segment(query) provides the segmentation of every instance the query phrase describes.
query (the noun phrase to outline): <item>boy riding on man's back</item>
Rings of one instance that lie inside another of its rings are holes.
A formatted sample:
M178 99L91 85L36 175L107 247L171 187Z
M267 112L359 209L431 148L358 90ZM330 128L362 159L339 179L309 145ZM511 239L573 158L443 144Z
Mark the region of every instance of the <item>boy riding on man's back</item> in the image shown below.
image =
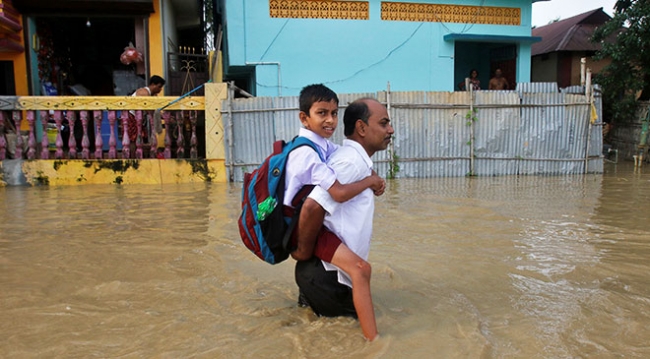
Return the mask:
M306 260L314 256L331 263L345 271L351 277L354 304L365 337L371 340L376 337L377 332L370 294L370 269L368 264L343 244L339 238L322 225L326 212L317 202L310 198L306 198L301 210L297 226L291 239L296 249L290 255L297 260ZM359 181L343 185L336 179L336 175L313 149L307 146L303 146L292 151L287 160L286 169L284 205L291 207L295 196L300 192L303 196L302 186L318 186L327 191L336 202L344 202L354 197L369 187L377 195L381 195L385 188L385 181L374 173ZM320 83L304 87L300 94L300 119L304 128L300 129L299 136L306 137L316 144L325 160L339 147L327 140L333 135L338 123L338 98L334 92Z

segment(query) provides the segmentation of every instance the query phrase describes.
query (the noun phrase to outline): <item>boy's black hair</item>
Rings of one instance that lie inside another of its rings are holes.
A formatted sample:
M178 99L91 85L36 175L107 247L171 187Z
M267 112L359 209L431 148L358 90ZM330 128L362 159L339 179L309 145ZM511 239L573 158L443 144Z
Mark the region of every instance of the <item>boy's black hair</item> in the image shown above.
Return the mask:
M157 75L153 75L149 80L149 85L156 85L158 84L163 85L165 84L165 80L161 77Z
M314 103L322 101L329 102L333 100L338 104L339 100L335 92L330 89L322 84L313 84L304 87L300 92L299 101L299 107L300 111L306 113L308 116L311 107Z
M367 104L367 100L375 100L371 98L361 98L363 99L358 99L349 104L345 110L343 119L344 125L344 134L347 138L354 133L355 125L357 120L361 119L364 123L368 124L368 120L371 115L369 108Z

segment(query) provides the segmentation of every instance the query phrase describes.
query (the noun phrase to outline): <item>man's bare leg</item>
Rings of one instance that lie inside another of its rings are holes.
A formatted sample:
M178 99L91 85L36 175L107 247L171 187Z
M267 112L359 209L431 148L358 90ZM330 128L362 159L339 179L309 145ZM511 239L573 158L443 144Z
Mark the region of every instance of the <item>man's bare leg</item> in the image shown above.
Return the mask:
M350 277L352 282L353 302L363 334L370 341L374 340L378 335L374 310L370 288L371 270L371 265L353 252L345 245L345 244L341 243L333 255L331 263L335 265L347 273Z

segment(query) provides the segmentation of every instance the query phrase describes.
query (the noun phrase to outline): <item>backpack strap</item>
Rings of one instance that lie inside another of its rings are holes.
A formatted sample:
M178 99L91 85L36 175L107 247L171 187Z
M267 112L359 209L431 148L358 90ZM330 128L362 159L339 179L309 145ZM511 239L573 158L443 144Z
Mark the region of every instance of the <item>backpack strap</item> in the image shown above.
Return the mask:
M324 162L326 161L318 147L315 143L308 138L303 136L295 136L292 140L285 144L288 146L292 146L291 150L295 149L302 146L306 145L310 147L318 154L320 159Z
M294 206L294 210L288 227L283 237L282 244L283 248L289 248L289 243L294 230L297 225L300 212L302 205L311 191L314 187L314 185L304 185L292 199L292 203ZM318 154L320 159L324 162L326 161L315 143L309 139L303 136L296 136L289 143L285 144L292 147L290 151L302 146L309 146ZM279 140L274 143L274 153L277 146L282 144L278 144Z
M297 225L301 208L303 204L315 186L313 185L306 185L301 188L292 201L292 205L294 206L293 211L289 225L282 242L283 248L288 248L289 243L294 230Z

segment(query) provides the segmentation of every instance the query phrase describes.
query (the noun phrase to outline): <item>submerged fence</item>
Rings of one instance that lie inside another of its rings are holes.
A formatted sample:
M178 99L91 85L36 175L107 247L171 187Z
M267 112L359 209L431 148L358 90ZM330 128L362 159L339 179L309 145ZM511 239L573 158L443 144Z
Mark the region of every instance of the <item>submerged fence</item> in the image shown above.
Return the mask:
M436 92L389 92L346 94L339 95L340 104L339 127L331 141L341 143L343 136L343 114L348 103L362 97L374 97L387 106L395 132L392 144L387 151L376 153L373 158L376 171L382 176L399 178L412 177L437 177L523 175L546 175L603 173L601 101L599 93L585 94L582 87L558 91L556 84L519 84L516 91ZM291 140L300 129L298 97L272 97L236 99L231 96L223 104L223 115L226 138L226 166L230 181L242 181L244 172L253 170L270 152L275 139Z

